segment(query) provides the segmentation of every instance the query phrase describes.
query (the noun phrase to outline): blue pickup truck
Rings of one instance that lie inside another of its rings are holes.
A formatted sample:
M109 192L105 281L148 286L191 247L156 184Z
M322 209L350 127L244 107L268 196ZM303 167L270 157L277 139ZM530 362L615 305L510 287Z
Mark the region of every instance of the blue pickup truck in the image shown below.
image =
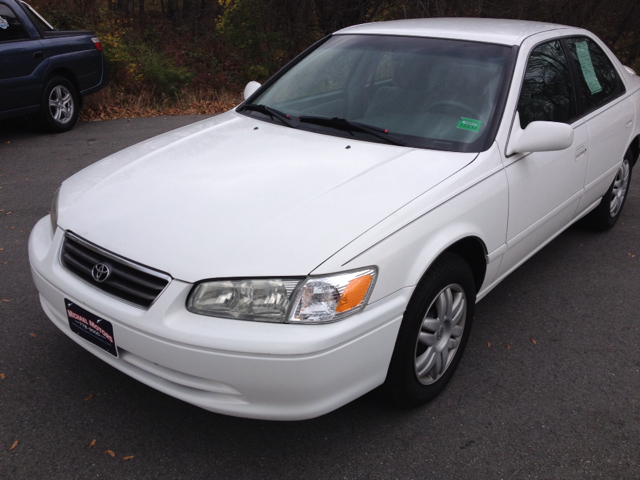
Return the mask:
M41 129L51 132L63 132L72 128L76 122L84 97L105 87L109 80L99 39L90 31L63 31L55 29L26 2L19 0L0 0L0 120L15 117L31 115Z

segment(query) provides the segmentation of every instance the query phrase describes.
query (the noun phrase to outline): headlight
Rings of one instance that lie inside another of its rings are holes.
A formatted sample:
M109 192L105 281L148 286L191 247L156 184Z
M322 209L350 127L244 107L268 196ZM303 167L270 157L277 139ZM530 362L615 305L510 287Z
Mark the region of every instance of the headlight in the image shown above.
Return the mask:
M205 315L228 318L278 322L283 322L289 305L289 299L300 279L257 279L253 280L228 280L205 282L198 284L193 290L188 300L187 305L188 310L194 313Z
M303 279L287 278L224 280L203 282L195 286L187 300L187 309L193 313L218 317L248 320L313 324L335 322L362 310L366 304L374 285L377 271L373 266L365 269L326 276L310 277Z
M52 228L52 235L54 235L57 228L58 212L58 200L60 191L59 187L54 194L51 205L50 213L50 217Z

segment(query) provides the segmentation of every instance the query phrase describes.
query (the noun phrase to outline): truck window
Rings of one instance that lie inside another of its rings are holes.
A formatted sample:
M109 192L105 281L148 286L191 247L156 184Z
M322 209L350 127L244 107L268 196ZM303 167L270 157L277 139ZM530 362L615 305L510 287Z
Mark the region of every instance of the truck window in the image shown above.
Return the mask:
M15 14L6 4L0 3L0 42L12 41L31 38L30 37L24 27Z

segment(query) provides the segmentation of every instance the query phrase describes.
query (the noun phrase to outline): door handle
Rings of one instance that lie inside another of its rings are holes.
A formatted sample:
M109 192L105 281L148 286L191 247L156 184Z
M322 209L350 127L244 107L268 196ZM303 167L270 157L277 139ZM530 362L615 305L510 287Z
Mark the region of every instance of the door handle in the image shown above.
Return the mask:
M628 128L632 126L633 124L633 114L630 114L625 118L626 122L625 128Z
M580 145L580 146L576 148L575 159L577 161L581 159L586 155L587 151L587 147L584 145Z
M33 53L33 59L39 58L43 57L43 52L41 51L37 51Z

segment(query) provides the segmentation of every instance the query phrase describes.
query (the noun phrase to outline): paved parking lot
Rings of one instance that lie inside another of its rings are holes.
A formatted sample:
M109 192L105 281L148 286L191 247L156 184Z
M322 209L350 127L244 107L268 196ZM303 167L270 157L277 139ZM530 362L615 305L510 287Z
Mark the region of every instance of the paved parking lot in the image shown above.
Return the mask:
M328 415L308 421L284 423L240 419L207 412L146 387L93 357L56 329L42 311L29 272L26 244L29 232L37 220L47 214L53 193L63 179L85 166L138 141L202 118L197 116L123 120L80 124L66 135L41 135L19 121L0 123L0 374L0 479L150 478L345 479L502 478L640 478L640 174L634 172L630 196L618 225L610 232L596 234L576 226L568 230L514 273L477 306L474 329L459 370L444 394L426 407L402 411L389 406L373 392Z

